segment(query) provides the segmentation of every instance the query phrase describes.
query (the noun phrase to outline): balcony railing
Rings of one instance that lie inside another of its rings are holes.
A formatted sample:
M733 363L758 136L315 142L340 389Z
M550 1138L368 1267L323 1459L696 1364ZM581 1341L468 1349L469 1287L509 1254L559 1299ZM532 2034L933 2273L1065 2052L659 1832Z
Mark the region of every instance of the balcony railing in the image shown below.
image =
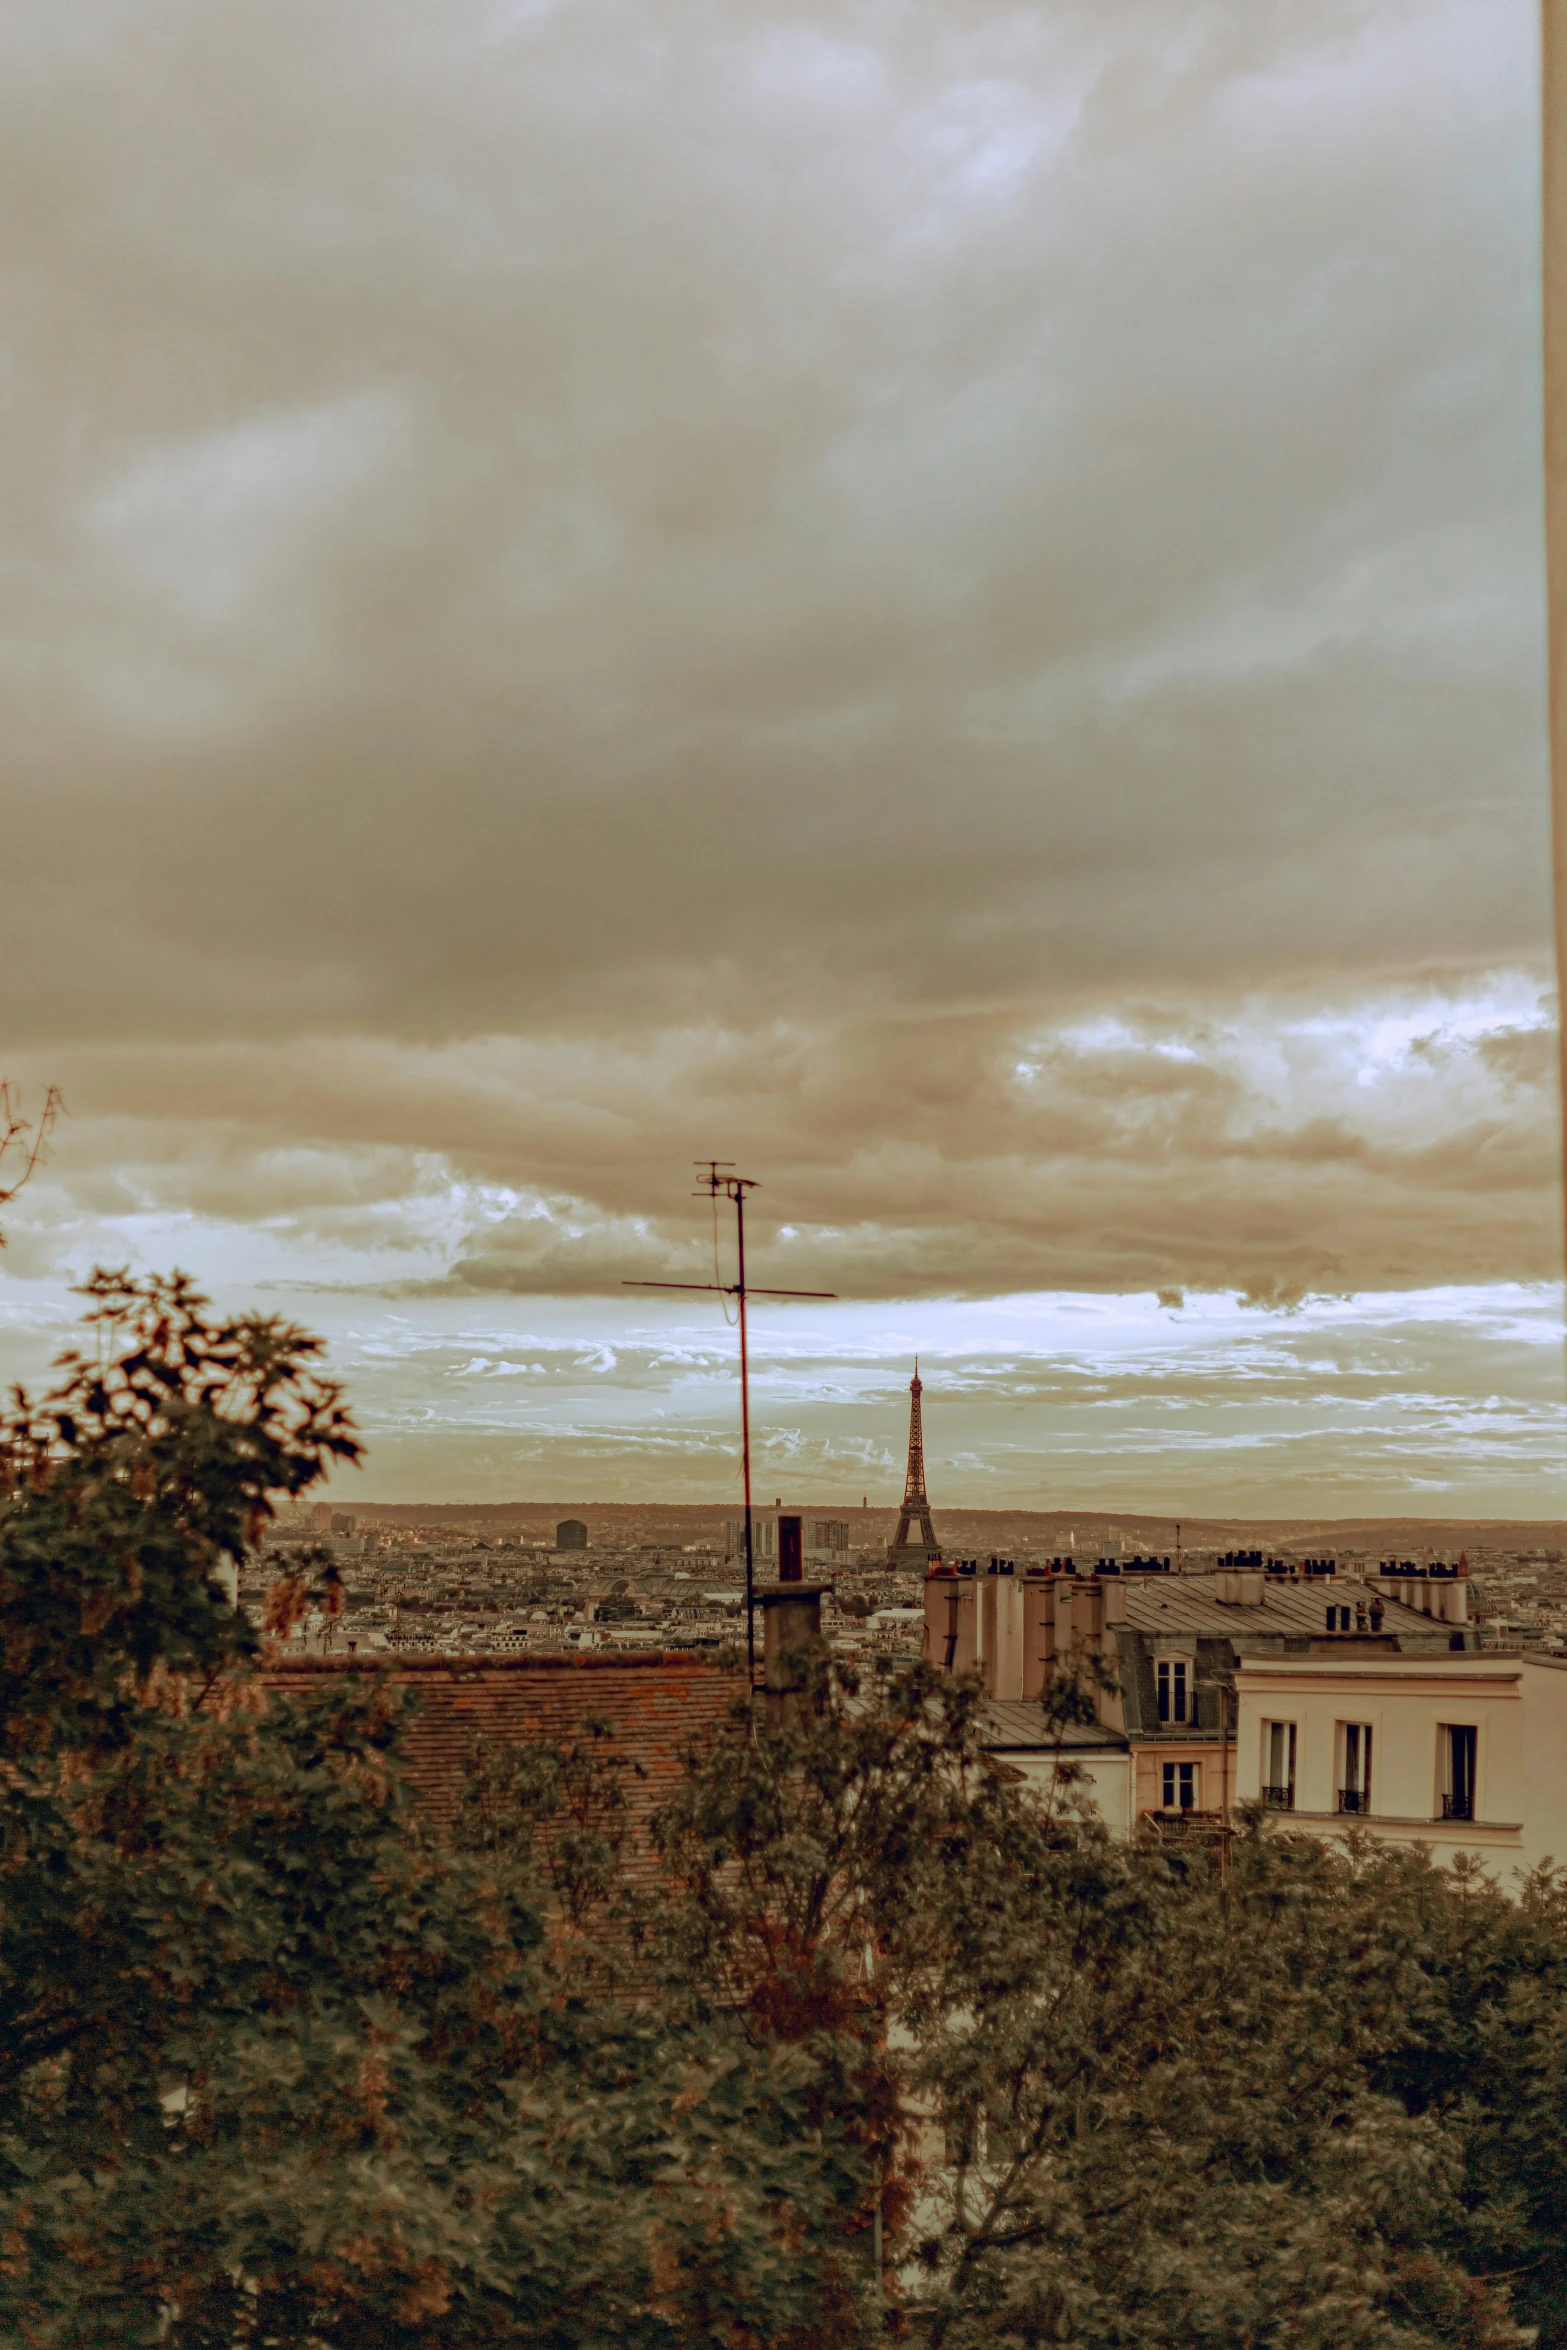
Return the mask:
M1350 1788L1342 1788L1337 1791L1336 1808L1340 1814L1369 1814L1371 1807L1369 1790Z
M1444 1794L1442 1798L1442 1818L1471 1821L1474 1817L1474 1798L1471 1792L1458 1794L1454 1793Z
M1283 1811L1293 1811L1295 1790L1292 1784L1265 1784L1261 1791L1261 1799L1266 1808Z
M1142 1819L1161 1841L1181 1841L1211 1842L1227 1839L1232 1830L1224 1813L1194 1809L1157 1808L1142 1813Z

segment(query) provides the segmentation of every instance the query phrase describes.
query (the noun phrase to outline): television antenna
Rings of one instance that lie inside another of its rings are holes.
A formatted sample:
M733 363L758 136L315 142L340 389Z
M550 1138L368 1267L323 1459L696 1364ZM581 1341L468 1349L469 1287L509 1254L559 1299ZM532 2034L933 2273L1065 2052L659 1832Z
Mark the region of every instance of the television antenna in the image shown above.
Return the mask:
M744 1208L746 1194L760 1187L755 1179L744 1178L733 1171L735 1162L695 1161L699 1173L693 1196L712 1198L716 1230L717 1201L722 1197L732 1202L736 1213L737 1279L733 1284L654 1281L624 1281L622 1285L674 1291L715 1293L738 1300L744 1517L746 1632L748 1684L755 1687L754 1606L755 1596L749 1414L747 1301L750 1296L822 1300L835 1298L837 1293L750 1287L746 1279Z

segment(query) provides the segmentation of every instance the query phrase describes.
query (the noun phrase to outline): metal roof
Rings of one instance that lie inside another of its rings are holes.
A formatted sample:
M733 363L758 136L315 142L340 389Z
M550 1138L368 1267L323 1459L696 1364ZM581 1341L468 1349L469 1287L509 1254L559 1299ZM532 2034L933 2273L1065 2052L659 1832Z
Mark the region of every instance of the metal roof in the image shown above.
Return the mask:
M1045 1750L1081 1751L1087 1749L1126 1751L1128 1741L1122 1733L1102 1723L1057 1725L1048 1722L1039 1699L985 1700L982 1710L983 1742L988 1751Z
M1322 1636L1328 1605L1380 1598L1384 1611L1383 1631L1445 1648L1451 1631L1458 1628L1395 1599L1389 1582L1374 1578L1268 1578L1259 1605L1220 1601L1217 1577L1125 1577L1127 1629L1143 1632L1189 1632L1211 1636Z

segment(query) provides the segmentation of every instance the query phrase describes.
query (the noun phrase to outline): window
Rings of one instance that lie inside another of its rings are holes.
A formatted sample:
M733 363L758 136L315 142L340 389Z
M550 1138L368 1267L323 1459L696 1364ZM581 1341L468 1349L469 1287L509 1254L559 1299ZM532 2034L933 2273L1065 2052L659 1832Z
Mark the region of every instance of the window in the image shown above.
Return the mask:
M1162 1804L1164 1810L1186 1812L1197 1808L1199 1766L1193 1762L1167 1762L1162 1765Z
M1371 1806L1372 1726L1360 1723L1339 1724L1340 1766L1337 1809L1344 1813L1370 1813Z
M1264 1721L1263 1726L1262 1800L1270 1809L1293 1810L1295 1796L1297 1725L1292 1721Z
M1471 1821L1475 1816L1477 1728L1467 1725L1442 1725L1439 1730L1439 1748L1442 1782L1442 1817Z
M1186 1723L1188 1719L1188 1663L1184 1658L1159 1660L1157 1668L1158 1717L1161 1723Z
M1326 1630L1330 1633L1351 1630L1351 1611L1348 1606L1330 1605L1326 1608Z

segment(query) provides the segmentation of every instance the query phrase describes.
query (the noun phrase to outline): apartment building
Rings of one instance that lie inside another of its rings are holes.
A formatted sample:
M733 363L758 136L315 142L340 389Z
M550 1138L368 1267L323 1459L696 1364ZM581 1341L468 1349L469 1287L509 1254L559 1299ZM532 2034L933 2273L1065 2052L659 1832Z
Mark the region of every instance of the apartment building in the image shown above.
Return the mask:
M1428 1848L1439 1859L1460 1850L1512 1868L1567 1858L1567 1661L1541 1654L1485 1651L1475 1655L1252 1657L1237 1672L1236 1795L1290 1816L1313 1834L1340 1836L1356 1827Z
M1482 1651L1469 1617L1467 1578L1450 1567L1348 1577L1315 1560L1310 1571L1170 1573L968 1573L937 1569L926 1581L924 1656L943 1670L979 1670L990 1696L987 1743L998 1759L1043 1785L1067 1762L1109 1826L1126 1835L1147 1822L1163 1833L1220 1823L1243 1801L1294 1814L1314 1834L1358 1829L1428 1845L1439 1855L1463 1849L1514 1867L1567 1851L1567 1661ZM1039 1700L1058 1671L1073 1673L1093 1692L1097 1721L1060 1727Z

